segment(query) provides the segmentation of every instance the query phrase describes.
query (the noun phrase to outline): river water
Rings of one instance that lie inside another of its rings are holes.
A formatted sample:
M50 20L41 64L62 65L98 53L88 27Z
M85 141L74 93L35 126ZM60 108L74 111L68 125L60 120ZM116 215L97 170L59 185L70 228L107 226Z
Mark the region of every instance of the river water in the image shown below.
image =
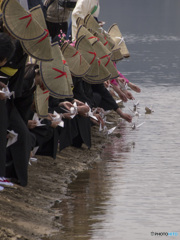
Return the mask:
M101 18L106 21L107 28L114 22L118 23L120 29L126 41L131 57L118 63L118 68L129 80L138 84L142 90L141 94L134 93L136 100L127 102L124 111L130 113L133 103L139 101L139 110L141 117L132 119L137 124L145 122L142 126L134 130L129 123L122 123L121 128L117 130L121 135L120 139L114 135L109 137L109 142L106 146L101 156L102 160L89 171L79 175L76 181L69 185L67 199L62 202L62 217L61 221L62 229L58 239L67 240L129 240L180 239L180 133L180 29L179 25L180 19L180 0L113 0L111 6L109 1L104 1L101 7ZM154 112L148 115L144 114L146 105L153 108Z

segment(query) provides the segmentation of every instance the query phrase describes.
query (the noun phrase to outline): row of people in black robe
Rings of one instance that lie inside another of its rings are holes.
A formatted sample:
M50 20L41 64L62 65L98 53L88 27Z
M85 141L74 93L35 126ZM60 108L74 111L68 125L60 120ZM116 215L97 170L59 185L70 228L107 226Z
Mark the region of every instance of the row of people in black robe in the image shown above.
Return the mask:
M0 107L1 111L0 120L0 185L7 181L7 177L25 187L28 182L28 167L31 151L37 146L39 147L36 154L49 156L56 158L58 143L61 150L69 146L80 147L84 143L91 149L91 127L93 123L87 115L90 109L99 107L105 110L113 110L128 122L132 120L131 116L122 112L120 108L112 96L103 84L90 84L86 82L81 78L73 77L74 90L73 88L74 99L58 99L51 97L49 99L49 117L41 122L46 125L39 127L36 126L36 122L32 120L35 111L34 96L34 92L37 85L43 86L39 72L37 71L38 66L34 64L26 64L27 58L27 54L23 50L19 41L11 38L6 33L0 33L0 77L1 89L8 85L9 90L15 92L15 97L6 98L3 93L0 93ZM13 144L6 148L7 140L7 130L14 130L18 135L18 140ZM64 127L58 126L58 122L52 120L54 110L58 113L62 114L64 123ZM70 114L66 112L63 108L68 110L72 107L74 102L77 102L78 113L72 120ZM96 114L98 121L93 121L99 124L104 123L98 111ZM9 72L4 72L4 68L9 69ZM16 70L13 75L11 69Z

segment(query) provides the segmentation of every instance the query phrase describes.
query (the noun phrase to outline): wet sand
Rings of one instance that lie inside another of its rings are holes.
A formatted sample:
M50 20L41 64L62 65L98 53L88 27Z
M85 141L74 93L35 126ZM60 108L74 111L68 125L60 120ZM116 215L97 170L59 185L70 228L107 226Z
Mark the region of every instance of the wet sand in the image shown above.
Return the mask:
M33 162L29 167L29 182L27 187L23 187L16 185L12 188L5 188L4 191L0 192L0 239L5 240L10 239L14 240L18 239L23 240L47 239L54 234L60 231L61 227L57 220L61 217L57 209L58 204L61 200L66 198L66 193L68 184L75 179L78 173L93 167L94 162L101 161L100 155L104 144L108 141L107 137L100 133L97 126L93 126L92 129L92 146L90 150L84 145L79 149L73 147L69 147L57 154L57 157L54 161L52 158L48 157L37 156L38 160L37 162ZM109 121L118 121L118 115L111 114L108 118Z

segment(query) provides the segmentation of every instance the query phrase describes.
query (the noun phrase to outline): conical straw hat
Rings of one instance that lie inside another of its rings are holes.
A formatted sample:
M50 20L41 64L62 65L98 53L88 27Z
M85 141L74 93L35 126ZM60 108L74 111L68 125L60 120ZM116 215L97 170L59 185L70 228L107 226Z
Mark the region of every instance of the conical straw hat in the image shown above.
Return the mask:
M44 118L48 116L48 107L49 91L47 90L43 90L38 86L36 87L35 96L35 104L37 113L39 117Z
M96 32L91 29L91 31L89 28L89 31L101 41L104 46L108 48L108 51L109 49L112 53L111 56L111 60L114 61L118 61L123 59L123 55L122 55L120 50L120 46L117 46L119 45L113 47L113 50L110 44L108 43L107 39L104 35L104 34L97 32Z
M112 50L111 46L107 40L106 36L105 38L104 35L98 32L94 32L94 36L97 36L100 41L101 41L104 46L108 48L108 50L110 50L112 54L111 55L111 60L114 61L118 61L123 59L123 55L122 55L120 50L120 46L119 45L117 49L117 46L115 49L115 46Z
M38 5L30 10L31 13L33 17L44 29L44 35L41 37L35 40L23 41L21 41L22 46L27 53L34 58L39 60L46 61L50 61L53 59L52 56L52 51L50 39L49 34L49 30L48 32L46 24L45 22L43 13L40 5Z
M92 44L97 41L97 37L96 37L91 33L88 31L89 30L84 27L86 26L81 25L78 29L77 31L76 38L77 39L82 36L85 35L86 35L86 38L88 38L89 42Z
M84 23L87 29L93 29L94 31L101 32L102 30L102 28L96 20L91 14L88 14L84 19Z
M73 88L73 84L72 77L69 67L69 66L62 53L61 51L61 53L62 59L65 71L66 71L68 84L68 88L70 93L72 93ZM72 98L72 95L71 96Z
M29 10L30 14L31 12L34 19L35 17L35 19L43 29L47 29L46 20L45 22L44 14L42 10L41 5L38 5L34 7Z
M84 80L92 84L96 84L101 83L109 79L111 75L111 74L101 62L97 57L97 53L95 52L94 51L92 46L88 39L84 36L81 36L76 42L76 47L82 54L83 55L84 53L85 58L88 57L88 62L90 63L91 60L92 63L92 54L89 57L89 52L90 53L94 53L94 59L93 57L94 63L96 60L96 64L94 69L92 65L92 67L83 78ZM102 56L107 55L108 57L111 53L108 49L103 46L102 43L98 43L101 45L102 45L103 53L101 53ZM99 74L95 76L92 75L95 73ZM91 57L90 60L90 61L89 62L89 58L90 57ZM97 50L100 51L102 50ZM85 53L83 52L86 51ZM88 56L87 54L88 52ZM98 67L98 70L97 68Z
M78 17L76 21L77 29L80 25L84 25L84 20L80 17Z
M103 31L102 34L103 34L105 39L108 43L110 49L113 49L115 47L115 43L111 36L110 35L110 34L105 31Z
M65 62L58 43L57 42L53 44L52 45L52 50L53 60L48 62L44 61L40 61L40 69L42 80L47 89L51 92L49 93L53 95L57 98L64 99L64 98L73 97L72 88L71 90L72 83L72 79L71 74L67 65Z
M5 0L3 3L2 9L3 17L3 21L8 31L9 31L11 35L20 40L34 40L40 38L44 36L44 30L34 18L31 13L25 10L20 4L17 0Z
M92 29L88 29L92 34L100 40L103 44L105 46L106 46L111 52L113 48L114 50L115 44L115 42L114 41L109 34L110 33L108 33L103 29L99 32L100 31L96 31Z
M94 44L98 43L99 49L95 51L98 58L97 57L98 61L98 69L99 67L98 72L99 72L98 76L94 77L90 76L88 76L88 74L83 77L84 81L85 81L92 84L99 84L104 82L105 81L110 79L111 75L111 73L109 71L104 65L100 59L99 56L109 56L110 58L111 52L105 47L104 47L102 43L98 41L99 42L95 42L93 45L94 47Z
M88 39L87 39L85 35L77 39L76 42L75 46L76 48L82 55L88 63L89 65L90 63L90 68L86 75L89 77L97 77L99 74L99 67L97 55Z
M105 47L107 47L108 50L112 51L112 47L108 42L102 33L101 33L94 31L94 33L92 32L94 36L96 36L102 43ZM90 32L93 30L89 30Z
M72 46L67 42L62 45L61 50L65 59L67 62L70 70L72 74L73 75L77 77L81 77L87 73L90 68L90 66L83 56L82 55L76 48Z
M113 24L108 31L110 35L115 42L117 46L120 46L120 50L123 56L126 58L130 56L129 52L125 43L124 38L123 38L121 33L117 24Z
M105 81L109 80L111 76L111 74L108 70L101 62L100 60L99 63L99 75L96 77L88 77L87 75L83 76L83 80L91 84L99 84L104 82Z
M89 29L91 29L99 33L103 34L106 41L108 41L108 44L111 50L115 45L115 43L111 37L99 24L91 14L88 14L84 19L84 23L86 28Z
M107 69L111 74L110 80L111 79L113 79L118 77L119 75L116 68L114 66L113 62L111 60L110 54L107 53L110 53L108 49L99 41L93 44L93 47L99 58L99 59L101 62Z

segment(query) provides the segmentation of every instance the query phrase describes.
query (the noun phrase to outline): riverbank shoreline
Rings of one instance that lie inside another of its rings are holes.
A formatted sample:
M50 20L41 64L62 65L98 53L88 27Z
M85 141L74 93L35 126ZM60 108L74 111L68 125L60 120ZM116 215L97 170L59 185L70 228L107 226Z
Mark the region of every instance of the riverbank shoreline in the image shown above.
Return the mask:
M92 168L94 163L101 161L100 155L105 144L109 139L99 131L97 126L92 126L92 146L90 150L84 145L80 148L69 147L57 154L57 157L54 161L51 157L37 156L37 162L32 162L29 166L29 182L27 187L21 187L15 184L14 188L5 188L5 190L0 193L0 240L8 240L10 239L15 240L19 239L22 240L32 240L47 239L54 234L60 231L61 227L57 221L60 217L59 212L56 207L61 200L66 198L66 192L69 183L76 179L78 173ZM117 115L113 114L108 116L108 120L117 124Z

